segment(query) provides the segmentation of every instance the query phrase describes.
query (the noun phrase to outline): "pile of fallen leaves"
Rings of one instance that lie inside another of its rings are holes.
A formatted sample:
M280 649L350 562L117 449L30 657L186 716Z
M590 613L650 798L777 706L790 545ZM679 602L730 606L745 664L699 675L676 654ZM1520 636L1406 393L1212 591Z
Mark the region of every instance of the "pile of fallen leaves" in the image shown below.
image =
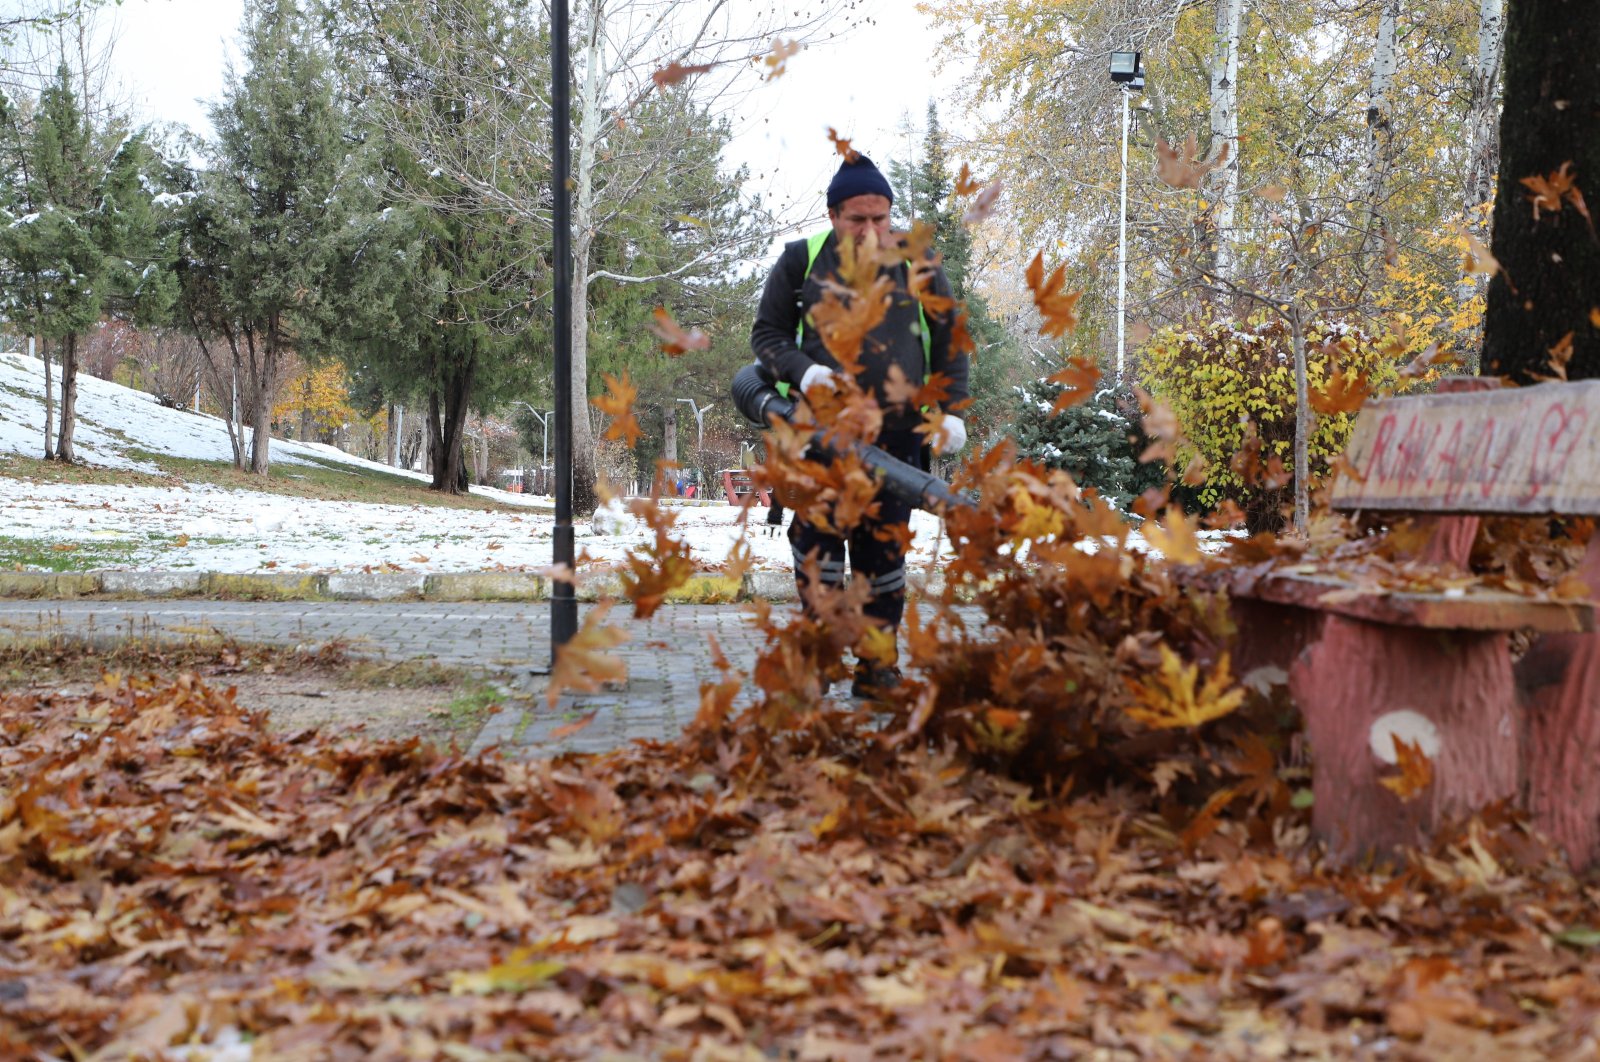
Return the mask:
M1321 868L1267 756L1234 811L1197 834L1139 783L1093 798L1053 799L947 751L824 713L779 738L753 724L699 729L678 745L641 746L600 759L526 763L451 755L416 744L268 736L261 718L189 677L171 683L109 679L86 698L0 698L0 1056L130 1058L1063 1058L1098 1049L1116 1056L1591 1058L1600 1037L1599 901L1515 822L1491 813L1389 871Z

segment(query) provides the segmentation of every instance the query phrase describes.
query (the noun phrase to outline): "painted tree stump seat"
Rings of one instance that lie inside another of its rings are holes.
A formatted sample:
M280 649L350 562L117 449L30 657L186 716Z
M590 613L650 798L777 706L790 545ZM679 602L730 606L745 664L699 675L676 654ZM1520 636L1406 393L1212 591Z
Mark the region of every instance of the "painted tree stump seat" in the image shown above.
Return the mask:
M757 489L749 472L743 469L724 469L719 473L727 502L731 505L741 505L745 496L755 492L760 504L771 506L770 491L765 488Z
M1600 859L1600 646L1593 595L1600 590L1600 533L1595 536L1576 574L1594 590L1584 599L1535 598L1492 588L1466 571L1481 517L1600 516L1600 381L1502 390L1493 379L1465 378L1444 382L1439 394L1374 400L1359 415L1346 455L1352 473L1338 477L1330 504L1340 511L1410 518L1430 531L1409 559L1447 571L1443 589L1397 589L1355 584L1313 564L1224 576L1240 635L1236 655L1239 673L1263 664L1282 667L1305 720L1308 742L1315 758L1313 828L1338 860L1425 840L1438 824L1499 800L1522 805L1577 867ZM1381 781L1396 776L1396 737L1420 748L1431 760L1432 782L1408 801ZM1533 644L1514 665L1508 637L1517 630L1534 632Z

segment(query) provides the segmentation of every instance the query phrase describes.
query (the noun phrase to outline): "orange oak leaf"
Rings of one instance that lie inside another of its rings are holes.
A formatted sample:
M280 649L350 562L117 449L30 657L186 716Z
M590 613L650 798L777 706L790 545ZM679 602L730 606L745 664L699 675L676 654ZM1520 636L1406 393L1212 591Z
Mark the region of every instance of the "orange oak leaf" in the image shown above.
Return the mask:
M983 182L974 178L968 164L964 163L955 181L953 192L959 198L964 198L973 194L983 187Z
M1501 265L1488 247L1469 231L1462 229L1461 231L1467 245L1461 267L1464 273L1481 273L1492 277L1501 271Z
M605 374L604 379L608 388L608 394L594 397L591 402L594 406L613 419L603 434L603 438L621 440L631 449L643 433L632 408L639 391L631 383L626 368L620 379L610 374Z
M1443 348L1436 342L1431 344L1399 370L1399 376L1406 380L1418 379L1437 369L1442 371L1460 363L1459 356Z
M662 352L670 356L676 357L688 351L702 351L710 349L711 339L706 333L697 328L686 331L676 322L664 307L656 307L653 312L653 319L649 327L651 332L660 339Z
M976 351L976 345L968 327L968 316L963 301L958 306L951 330L950 351L952 355L971 354Z
M1229 144L1225 143L1212 159L1200 159L1198 151L1196 137L1192 131L1186 138L1181 149L1174 148L1163 139L1158 139L1156 147L1157 159L1157 176L1164 183L1175 189L1198 189L1205 175L1225 165L1229 156Z
M851 145L851 141L839 136L833 127L828 127L827 132L828 137L833 144L836 152L844 158L846 162L854 163L859 157L859 153Z
M1054 416L1091 398L1099 381L1101 373L1098 365L1088 358L1080 355L1076 355L1070 358L1065 368L1047 378L1047 382L1063 387L1050 412Z
M601 603L588 612L580 629L566 644L557 647L546 696L548 703L553 709L564 691L596 692L607 682L626 680L627 665L621 658L611 655L611 651L628 640L628 632L604 625L604 619L611 606Z
M1331 373L1325 384L1321 388L1312 387L1308 402L1318 414L1326 416L1357 411L1371 394L1371 386L1367 376L1351 371L1336 371Z
M712 63L689 65L674 61L666 66L653 72L651 78L658 88L664 89L670 86L684 81L690 77L711 71L716 64Z
M1398 774L1380 778L1378 782L1392 791L1404 802L1411 802L1432 784L1433 776L1432 761L1418 743L1407 742L1395 733L1391 735L1397 759Z
M1075 330L1079 320L1074 308L1083 292L1066 293L1062 291L1065 281L1065 266L1061 265L1045 277L1042 251L1037 253L1026 269L1026 283L1033 295L1035 305L1043 319L1039 334L1046 336L1059 336Z
M784 42L780 39L775 38L771 52L764 57L763 61L769 70L766 77L769 81L782 76L786 71L787 60L797 54L801 48L801 44L797 41Z
M1003 188L1003 180L996 178L978 192L972 204L968 207L963 216L963 223L969 225L979 225L994 212Z

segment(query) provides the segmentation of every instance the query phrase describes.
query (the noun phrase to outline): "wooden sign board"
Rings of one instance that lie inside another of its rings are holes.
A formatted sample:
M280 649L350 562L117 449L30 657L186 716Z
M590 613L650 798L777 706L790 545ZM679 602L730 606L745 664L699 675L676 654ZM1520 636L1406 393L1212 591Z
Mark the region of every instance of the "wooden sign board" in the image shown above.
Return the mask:
M1346 452L1350 470L1337 476L1332 501L1334 508L1475 513L1600 515L1600 380L1487 391L1384 399L1366 404L1359 416Z

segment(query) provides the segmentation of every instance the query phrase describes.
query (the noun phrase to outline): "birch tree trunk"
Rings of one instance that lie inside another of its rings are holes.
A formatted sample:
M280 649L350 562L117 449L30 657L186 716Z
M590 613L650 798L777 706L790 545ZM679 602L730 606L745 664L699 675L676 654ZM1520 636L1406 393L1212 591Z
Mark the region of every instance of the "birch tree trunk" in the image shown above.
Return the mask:
M1498 111L1497 105L1505 35L1504 0L1479 0L1478 50L1470 79L1471 102L1468 120L1467 169L1463 198L1464 209L1469 215L1492 200L1494 193L1494 178L1499 158Z
M1294 449L1294 524L1296 532L1302 539L1307 536L1309 527L1309 437L1313 425L1309 397L1308 369L1303 326L1298 305L1291 302L1288 317L1290 326L1296 385L1296 423Z
M1383 211L1385 190L1394 159L1391 114L1391 98L1397 63L1397 23L1401 0L1381 0L1370 81L1367 114L1367 185L1364 197L1367 210L1367 224L1361 240L1363 258L1370 274L1376 275L1381 268L1384 239L1387 229Z
M1238 56L1245 0L1217 0L1215 47L1210 73L1212 154L1225 150L1229 153L1225 164L1217 172L1221 182L1216 195L1214 268L1217 279L1231 281L1236 273L1233 246L1239 194L1238 123Z
M572 216L571 369L570 417L572 440L573 484L573 513L591 514L597 505L595 440L589 417L589 389L587 367L589 260L595 234L595 157L605 101L600 97L601 64L605 61L603 46L604 0L592 0L586 27L584 83L580 98L579 145L573 177L576 193Z

